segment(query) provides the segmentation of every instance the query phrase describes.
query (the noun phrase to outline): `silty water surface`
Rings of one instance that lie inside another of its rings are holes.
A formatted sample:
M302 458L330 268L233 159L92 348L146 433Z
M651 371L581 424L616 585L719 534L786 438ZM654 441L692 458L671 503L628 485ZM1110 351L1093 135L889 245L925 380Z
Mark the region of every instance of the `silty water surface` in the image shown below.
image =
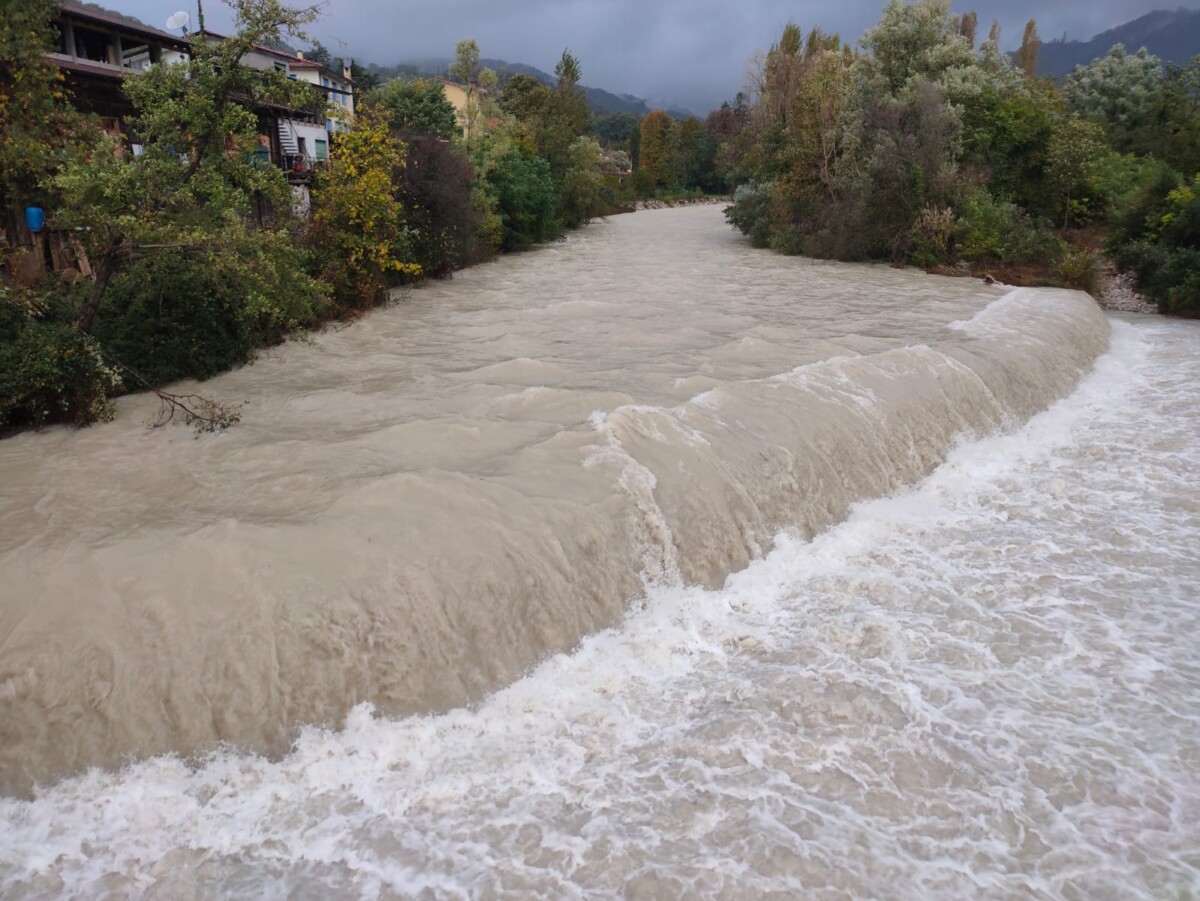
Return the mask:
M115 774L97 771L42 790L34 801L3 801L0 876L10 894L244 894L323 897L331 894L717 896L789 895L1162 897L1195 891L1200 811L1196 583L1198 577L1196 329L1185 323L1115 323L1112 348L1073 394L1003 436L966 441L918 488L856 507L849 520L806 542L801 531L781 535L768 555L713 590L659 580L618 629L600 633L475 706L435 716L376 719L359 706L339 733L313 729L280 761L220 752L199 769L162 757ZM960 329L1002 336L1015 318L1041 315L1019 296L1006 299Z

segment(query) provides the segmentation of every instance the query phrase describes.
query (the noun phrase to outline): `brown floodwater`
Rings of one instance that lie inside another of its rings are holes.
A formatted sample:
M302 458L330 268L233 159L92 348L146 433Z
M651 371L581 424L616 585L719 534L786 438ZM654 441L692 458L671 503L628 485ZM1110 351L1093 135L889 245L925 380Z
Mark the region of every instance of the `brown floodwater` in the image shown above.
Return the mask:
M252 365L204 383L204 394L245 405L243 422L225 433L195 437L186 427L147 428L157 403L147 396L123 398L117 421L80 431L53 428L0 442L0 788L15 792L83 770L171 752L188 755L220 745L278 756L306 723L334 726L364 701L388 716L452 709L478 700L591 633L615 625L649 586L678 583L713 588L766 552L780 529L810 538L843 518L854 501L891 494L932 471L959 440L1019 423L1068 392L1109 344L1109 323L1086 295L1060 291L1016 291L885 267L822 263L755 252L724 225L717 207L646 212L598 223L560 243L463 272L450 281L400 293L396 303L348 326L266 352Z

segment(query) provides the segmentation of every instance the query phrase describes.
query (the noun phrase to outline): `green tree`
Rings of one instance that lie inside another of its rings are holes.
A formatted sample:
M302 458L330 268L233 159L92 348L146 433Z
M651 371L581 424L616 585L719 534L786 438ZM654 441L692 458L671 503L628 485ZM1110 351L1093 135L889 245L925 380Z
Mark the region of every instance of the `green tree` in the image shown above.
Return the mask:
M1072 116L1063 122L1051 139L1048 151L1047 175L1050 187L1059 205L1064 229L1069 227L1073 211L1077 218L1086 218L1090 212L1087 193L1094 164L1107 149L1102 130L1097 124L1077 116Z
M640 121L638 117L627 113L616 113L612 114L599 114L591 117L588 130L599 139L605 147L619 147L628 149L628 143L634 129Z
M1200 172L1200 56L1196 56L1189 66L1175 65L1168 66L1159 100L1151 119L1136 132L1132 140L1134 150L1139 153L1151 155L1184 172Z
M497 76L493 70L480 66L480 50L474 39L466 39L457 44L455 50L455 59L449 69L451 77L463 84L466 91L466 107L462 114L464 138L469 154L472 142L480 130L484 116L482 94L494 88L497 83Z
M604 179L601 169L602 153L599 143L591 136L579 136L569 148L570 164L561 183L558 213L563 224L570 229L591 220L599 207L604 189Z
M503 247L508 250L516 249L548 239L558 231L554 216L560 199L547 161L529 150L510 143L496 159L486 175L496 195L498 213L503 227Z
M432 134L448 139L459 133L456 111L445 95L440 82L428 79L405 80L395 79L367 94L363 100L363 107L384 117L389 128L394 132L402 134L410 132Z
M257 243L249 217L261 198L280 211L290 209L291 193L281 170L259 164L254 152L259 146L255 108L267 104L296 109L319 102L309 86L289 81L280 73L255 70L238 64L254 46L280 40L286 34L298 34L314 13L290 10L276 0L239 0L233 5L239 26L235 36L217 43L195 42L188 62L152 67L141 75L126 78L125 89L138 111L136 129L144 150L136 157L102 135L88 156L74 157L50 182L62 199L54 218L58 228L81 228L96 275L78 318L79 328L90 331L110 280L132 260L144 254L164 250L216 255L245 253ZM266 305L282 301L279 297L257 297L249 300ZM314 290L310 298L315 302L321 292Z
M0 142L0 211L11 215L13 209L44 198L39 185L61 161L66 150L84 135L85 121L69 107L58 67L45 58L45 54L54 48L52 19L57 6L49 0L20 0L6 5L0 20L0 132L5 136Z
M1138 131L1152 123L1163 107L1164 75L1162 60L1143 49L1134 54L1127 53L1123 45L1117 44L1104 56L1085 66L1078 66L1064 82L1063 91L1070 113L1103 121L1119 150L1131 149Z

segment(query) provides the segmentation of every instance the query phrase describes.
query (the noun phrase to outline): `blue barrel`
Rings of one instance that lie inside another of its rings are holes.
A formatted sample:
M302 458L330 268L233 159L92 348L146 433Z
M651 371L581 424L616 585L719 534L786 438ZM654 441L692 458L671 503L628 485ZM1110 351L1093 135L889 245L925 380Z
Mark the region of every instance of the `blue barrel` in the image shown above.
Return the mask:
M43 208L30 206L25 209L26 222L30 231L36 234L42 231L45 225L45 216Z

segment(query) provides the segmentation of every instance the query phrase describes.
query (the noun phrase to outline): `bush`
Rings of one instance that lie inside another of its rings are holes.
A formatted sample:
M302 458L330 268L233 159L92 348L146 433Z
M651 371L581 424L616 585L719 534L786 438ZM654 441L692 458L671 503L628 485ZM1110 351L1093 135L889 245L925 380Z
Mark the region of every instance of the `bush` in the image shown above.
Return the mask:
M325 306L323 288L303 273L301 256L284 234L257 232L217 253L200 255L162 253L133 263L110 283L93 332L110 356L133 368L150 383L157 385L183 378L205 379L249 360L257 347L277 342L293 330L314 321Z
M909 259L915 265L922 267L931 267L952 262L957 226L957 220L954 210L950 208L942 209L927 207L921 213L910 232L909 245Z
M505 250L517 249L552 238L557 234L558 228L553 215L558 205L558 196L547 160L521 148L515 147L498 158L487 177L496 199L496 210L502 224L503 234L502 245Z
M733 203L725 211L725 217L730 223L750 239L752 246L760 248L768 247L771 240L771 184L758 185L752 182L741 186L735 192Z
M1095 253L1087 248L1079 248L1065 254L1056 267L1056 275L1068 286L1095 294L1099 284L1099 262Z
M74 307L54 296L47 302L0 288L0 363L0 426L41 425L52 422L65 422L82 426L94 421L112 418L112 410L107 398L122 385L119 375L104 359L96 341L76 328L70 318Z
M493 250L479 238L483 217L472 194L473 169L467 157L454 146L429 135L411 136L407 143L408 155L399 200L406 209L410 227L409 244L413 257L427 276L438 277L487 258Z
M978 262L1039 263L1051 262L1062 256L1066 246L1048 226L1030 218L1014 204L996 199L985 189L979 189L968 197L961 209L956 234L959 256L964 259Z
M1157 303L1160 312L1191 317L1200 316L1200 175L1191 184L1181 184L1177 174L1163 167L1144 187L1130 207L1114 235L1110 248L1118 266L1134 272L1142 289Z
M1190 248L1171 248L1150 240L1141 240L1123 246L1115 256L1118 268L1135 273L1140 289L1156 303L1161 313L1190 317L1200 316L1200 251Z

